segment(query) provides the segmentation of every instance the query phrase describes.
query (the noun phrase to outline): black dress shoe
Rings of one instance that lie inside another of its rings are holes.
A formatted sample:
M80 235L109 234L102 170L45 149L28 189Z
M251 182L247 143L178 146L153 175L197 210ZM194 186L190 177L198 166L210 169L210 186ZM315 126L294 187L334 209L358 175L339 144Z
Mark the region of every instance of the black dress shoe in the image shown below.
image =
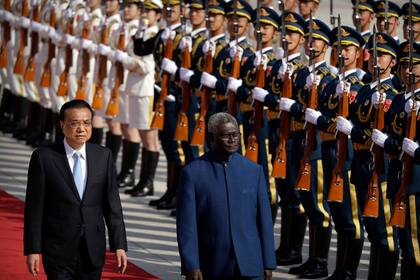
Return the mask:
M286 255L280 255L277 251L276 254L276 262L278 266L284 266L297 264L301 264L302 262L302 255L294 250L290 250L290 252Z
M311 267L314 265L314 260L311 258L309 258L306 262L301 265L294 267L290 268L289 272L287 273L295 275L299 275L305 272Z
M310 279L314 279L326 277L328 276L328 272L327 261L326 259L315 259L312 266L309 266L306 271L300 274L299 277L300 278Z
M169 197L170 195L168 191L166 191L162 197L158 199L156 199L149 201L149 206L156 206L160 204L164 201L166 201Z
M127 193L134 197L142 197L155 194L154 193L153 185L152 187L148 187L140 188L136 186L136 187L130 190L126 191L126 193Z
M171 211L170 216L172 217L176 217L176 210L172 210L174 211Z
M176 207L176 197L172 197L171 199L167 200L162 203L157 205L157 209L160 210L168 210L175 209Z

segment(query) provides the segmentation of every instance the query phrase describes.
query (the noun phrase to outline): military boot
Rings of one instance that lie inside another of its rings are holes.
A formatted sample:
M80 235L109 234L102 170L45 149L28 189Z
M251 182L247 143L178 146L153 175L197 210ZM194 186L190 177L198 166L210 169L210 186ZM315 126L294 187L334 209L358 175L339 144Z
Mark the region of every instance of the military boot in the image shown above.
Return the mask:
M370 260L368 274L368 280L385 280L389 279L390 280L395 278L396 271L397 269L399 256L398 251L389 251L388 248L382 247L375 244L371 243Z
M118 155L121 145L122 139L122 135L118 135L114 134L110 131L109 130L106 134L106 141L105 146L111 150L113 157L114 163L116 163Z
M357 271L362 253L364 240L362 239L356 239L351 236L346 235L344 239L345 246L344 265L343 277L339 279L348 280L355 280L357 277Z
M139 152L140 144L126 140L123 146L122 163L122 167L119 175L118 176L118 188L133 187L135 183L135 177L134 173L135 167Z
M154 194L154 179L157 166L159 157L159 152L154 152L148 150L144 148L142 150L142 157L141 166L140 179L137 185L133 189L130 193L133 196L146 196Z
M93 143L100 145L102 144L103 134L103 128L97 127L93 127L92 129L92 133L91 137L88 142Z

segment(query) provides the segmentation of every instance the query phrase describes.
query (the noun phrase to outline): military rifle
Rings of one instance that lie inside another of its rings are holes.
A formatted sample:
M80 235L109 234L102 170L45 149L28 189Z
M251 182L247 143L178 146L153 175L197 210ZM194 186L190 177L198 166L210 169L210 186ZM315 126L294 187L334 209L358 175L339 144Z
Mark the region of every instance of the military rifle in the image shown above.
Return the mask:
M166 96L167 98L170 79L170 74L163 70L162 77L162 90L159 98L156 104L156 108L151 124L151 129L156 129L163 130L164 125L165 103ZM173 55L173 40L170 33L171 33L170 27L169 20L167 20L167 27L170 31L165 45L165 55L164 57L168 59L172 59ZM172 11L170 4L165 7L166 18L169 18Z
M188 118L187 113L190 103L191 93L189 83L181 81L182 95L182 103L180 112L178 113L178 117L177 124L175 132L175 140L180 141L188 141ZM190 49L187 43L184 47L183 59L183 63L182 67L187 69L191 69L191 56ZM187 39L186 23L186 19L185 15L181 12L181 21L183 33L183 38ZM180 2L180 11L182 11L182 0Z
M368 195L367 200L365 206L363 210L363 216L377 218L379 213L379 176L383 173L384 169L384 155L383 148L377 145L372 144L371 151L373 147L373 152L374 156L373 161L373 173L371 181L368 187ZM377 44L376 35L376 26L374 26L373 33L373 48L374 71L374 75L377 80L377 90L380 94L380 101L376 114L374 127L381 131L384 129L384 102L382 96L380 92L381 88L380 75L380 66L377 62L377 51L376 42Z
M56 95L59 96L68 96L68 78L70 69L72 65L72 47L71 45L67 43L66 45L65 52L65 67L59 78L59 84ZM67 13L66 32L66 36L72 36L73 34L73 15L71 10L69 9Z
M22 26L19 31L19 35L20 37L19 42L19 46L13 72L14 74L23 75L25 70L25 54L24 52L28 42L28 30L27 28ZM28 0L23 0L22 3L22 17L28 19L29 15L29 5Z
M239 29L239 23L237 14L238 4L238 0L233 0L233 31L235 34L235 39L236 43L235 45L237 49L237 50L233 59L231 77L238 79L240 75L240 63L241 61L239 51L238 37ZM236 117L237 113L237 106L236 93L231 91L228 91L228 113L235 117ZM257 0L257 4L259 1Z
M103 83L107 75L107 56L100 54L99 55L97 60L98 64L98 69L96 82L95 87L95 92L93 96L92 107L93 109L100 110L103 108L103 102L104 94ZM104 45L109 45L109 29L106 24L106 21L104 21L101 26L101 38L100 43Z
M120 87L124 82L124 69L123 65L121 61L115 61L115 79L114 86L111 91L111 96L107 106L106 115L113 117L117 116L119 111L119 101ZM120 51L124 51L126 38L125 29L124 25L121 25L117 49Z
M78 81L78 87L76 92L75 99L86 100L88 90L89 82L87 76L90 71L90 55L88 51L82 47L81 52L81 61L82 65L80 77ZM83 25L82 36L82 46L83 44L83 40L89 40L90 34L90 30L91 24L89 19L85 16Z
M408 187L411 182L413 173L414 161L413 157L407 154L404 154L403 162L402 183L396 195L396 199L393 206L393 211L390 222L391 225L401 228L405 228L407 201L407 193ZM412 0L410 0L409 3L409 76L408 91L412 93L413 104L407 129L407 137L413 141L416 136L416 128L417 110L418 110L414 92L415 75L413 71L413 52L414 32L412 18L413 7Z
M343 202L344 178L343 170L347 155L347 148L348 136L341 132L339 132L338 147L338 156L336 164L332 175L332 179L329 190L328 197L328 201L335 202ZM344 65L344 58L342 52L342 46L341 42L342 38L341 21L341 17L339 13L338 17L337 38L338 44L337 48L339 67L339 73L342 77L344 83L344 87L343 94L339 102L339 115L343 117L343 118L347 118L349 114L349 88L347 88L345 80L343 67Z
M39 33L32 30L31 33L31 48L29 57L27 63L26 69L23 77L25 81L34 81L35 77L35 57L38 52L39 38ZM32 21L36 22L40 22L40 6L37 0L34 6L33 5L32 14Z
M304 155L302 160L298 177L296 185L296 190L309 191L311 187L311 157L312 153L315 149L316 141L316 136L317 130L316 125L309 123L305 123L307 126ZM317 109L317 104L318 94L317 85L315 81L316 77L314 60L314 50L312 46L313 40L313 18L311 12L309 23L309 64L312 69L312 73L314 77L310 90L310 98L308 107L312 109Z
M43 88L49 88L51 85L51 63L53 59L55 56L55 46L53 42L52 38L48 38L48 56L46 61L43 67L43 73L41 78L40 85ZM57 21L55 7L52 3L50 6L50 23L49 21L50 28L55 29L56 27L56 19Z
M280 122L280 126L279 143L276 149L276 155L271 175L276 178L286 178L286 166L287 158L286 145L289 138L290 128L290 116L289 112L280 112L279 115ZM284 51L284 60L288 63L288 42L286 38L285 17L284 0L278 1L280 11L283 11L281 17L281 23L282 21L281 30L281 44ZM292 82L290 78L289 64L287 63L287 68L283 80L282 93L282 97L288 98L292 98Z
M10 23L6 20L4 20L2 24L3 37L2 40L0 47L0 68L4 68L8 66L8 42L10 41L11 35L11 28ZM3 9L8 13L12 12L11 11L11 0L4 0Z
M200 91L201 100L200 113L196 123L191 141L191 145L201 145L201 146L205 144L206 122L206 117L210 100L211 94L211 89L207 87L203 87ZM211 73L213 69L213 59L212 52L211 47L212 49L211 43L209 50L205 57L204 68L207 73ZM209 1L204 1L205 6L206 22L207 31L206 32L207 36L207 40L210 40L210 23L208 11L209 9Z
M252 121L253 126L250 134L248 138L247 144L246 157L251 160L257 163L258 161L258 151L259 147L258 142L259 133L262 127L263 109L263 103L257 100L254 100L254 112L253 116ZM265 73L263 57L262 46L262 41L261 24L260 20L261 16L261 1L257 0L257 4L256 27L257 51L259 52L260 58L260 64L257 69L256 86L260 88L264 88L265 80Z

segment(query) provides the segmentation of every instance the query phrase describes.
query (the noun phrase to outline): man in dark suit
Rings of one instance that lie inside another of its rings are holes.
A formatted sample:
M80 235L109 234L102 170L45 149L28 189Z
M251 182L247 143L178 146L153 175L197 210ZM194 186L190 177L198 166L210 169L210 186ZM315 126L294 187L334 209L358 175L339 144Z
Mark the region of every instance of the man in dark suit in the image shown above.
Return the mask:
M217 113L209 119L208 128L211 150L203 156L187 165L183 170L177 200L177 237L182 266L182 273L186 275L188 279L271 279L272 271L276 266L272 220L268 195L262 167L250 161L237 153L240 139L240 135L238 125L234 117L226 113Z
M53 146L38 148L33 152L29 166L25 207L24 228L24 251L29 272L35 276L39 273L40 254L42 254L44 269L49 279L100 279L105 257L106 244L105 239L105 221L108 229L110 250L115 253L119 270L122 274L127 266L127 245L125 228L120 200L116 183L115 172L111 151L98 145L87 142L91 135L93 111L85 101L79 100L73 100L63 105L60 111L60 122L64 137L64 141Z

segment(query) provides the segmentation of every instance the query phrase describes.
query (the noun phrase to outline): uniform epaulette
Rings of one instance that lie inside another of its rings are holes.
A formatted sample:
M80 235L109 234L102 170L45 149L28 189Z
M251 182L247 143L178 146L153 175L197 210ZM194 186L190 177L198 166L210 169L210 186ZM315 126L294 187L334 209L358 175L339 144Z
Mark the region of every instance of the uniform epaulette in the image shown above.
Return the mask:
M176 35L174 41L173 41L175 48L177 48L179 43L180 43L181 40L183 36L181 33L176 33Z
M138 27L137 25L133 25L129 27L128 34L135 34L137 31Z
M414 94L414 98L416 101L420 101L420 91L418 91L418 92Z
M319 71L323 76L327 76L328 75L333 74L328 67L329 66L323 66L317 69L317 71Z
M305 64L301 59L295 59L290 62L292 63L294 70L296 70L302 68Z
M274 52L273 51L269 51L271 52L268 52L267 57L269 61L275 60L276 58L276 56Z
M116 19L111 20L108 24L108 30L111 30L113 25L115 24L119 24L119 21Z
M192 54L194 55L196 53L197 49L205 39L205 36L196 36L194 42L193 41Z
M359 83L362 84L358 77L354 75L351 75L348 79L348 80L351 84L355 84Z

